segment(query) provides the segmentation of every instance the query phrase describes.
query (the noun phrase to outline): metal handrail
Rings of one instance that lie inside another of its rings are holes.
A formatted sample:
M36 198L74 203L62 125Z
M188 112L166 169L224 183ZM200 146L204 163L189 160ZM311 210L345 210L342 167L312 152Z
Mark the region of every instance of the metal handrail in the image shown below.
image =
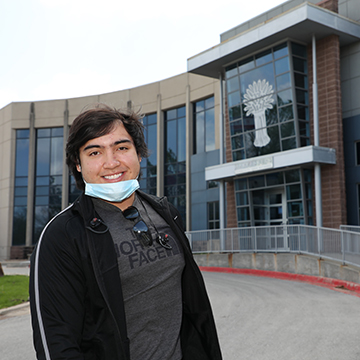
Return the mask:
M265 226L251 227L231 228L208 230L188 231L187 233L193 253L224 253L228 252L232 253L241 252L271 252L276 253L285 252L316 255L321 258L325 258L340 261L344 264L360 266L360 232L341 229L337 229L318 227L307 225L280 225L276 226Z

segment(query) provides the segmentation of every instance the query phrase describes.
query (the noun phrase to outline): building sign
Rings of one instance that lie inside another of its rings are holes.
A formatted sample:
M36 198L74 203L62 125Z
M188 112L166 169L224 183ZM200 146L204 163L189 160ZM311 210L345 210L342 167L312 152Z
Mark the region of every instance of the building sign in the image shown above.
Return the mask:
M239 162L235 165L235 174L241 174L266 169L270 169L274 167L273 157L271 156L272 157L260 158L255 158L247 160L243 160Z

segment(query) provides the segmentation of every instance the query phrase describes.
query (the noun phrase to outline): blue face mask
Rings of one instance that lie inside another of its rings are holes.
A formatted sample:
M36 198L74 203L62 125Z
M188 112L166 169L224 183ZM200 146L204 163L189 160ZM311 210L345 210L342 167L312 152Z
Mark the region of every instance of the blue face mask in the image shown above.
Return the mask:
M137 179L132 179L134 180L129 180L112 183L86 183L84 179L85 187L85 194L89 196L99 198L111 202L121 202L129 197L140 187Z

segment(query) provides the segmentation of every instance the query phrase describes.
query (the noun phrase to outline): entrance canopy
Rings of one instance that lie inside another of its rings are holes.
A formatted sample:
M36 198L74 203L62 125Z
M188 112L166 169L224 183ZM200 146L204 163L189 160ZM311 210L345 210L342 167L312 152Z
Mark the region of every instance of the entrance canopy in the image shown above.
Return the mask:
M205 177L206 181L214 180L213 181L244 175L261 171L279 170L285 168L303 165L308 165L313 166L316 164L336 164L336 155L334 149L314 146L308 146L267 155L260 156L243 160L231 162L205 168Z

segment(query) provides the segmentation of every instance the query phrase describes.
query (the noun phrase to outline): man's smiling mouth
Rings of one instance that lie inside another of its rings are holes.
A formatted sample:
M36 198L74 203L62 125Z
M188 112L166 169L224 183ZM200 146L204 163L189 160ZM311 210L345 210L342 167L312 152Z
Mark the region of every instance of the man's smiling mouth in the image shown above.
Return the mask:
M112 180L120 178L123 174L124 173L121 173L117 174L104 176L105 179Z

